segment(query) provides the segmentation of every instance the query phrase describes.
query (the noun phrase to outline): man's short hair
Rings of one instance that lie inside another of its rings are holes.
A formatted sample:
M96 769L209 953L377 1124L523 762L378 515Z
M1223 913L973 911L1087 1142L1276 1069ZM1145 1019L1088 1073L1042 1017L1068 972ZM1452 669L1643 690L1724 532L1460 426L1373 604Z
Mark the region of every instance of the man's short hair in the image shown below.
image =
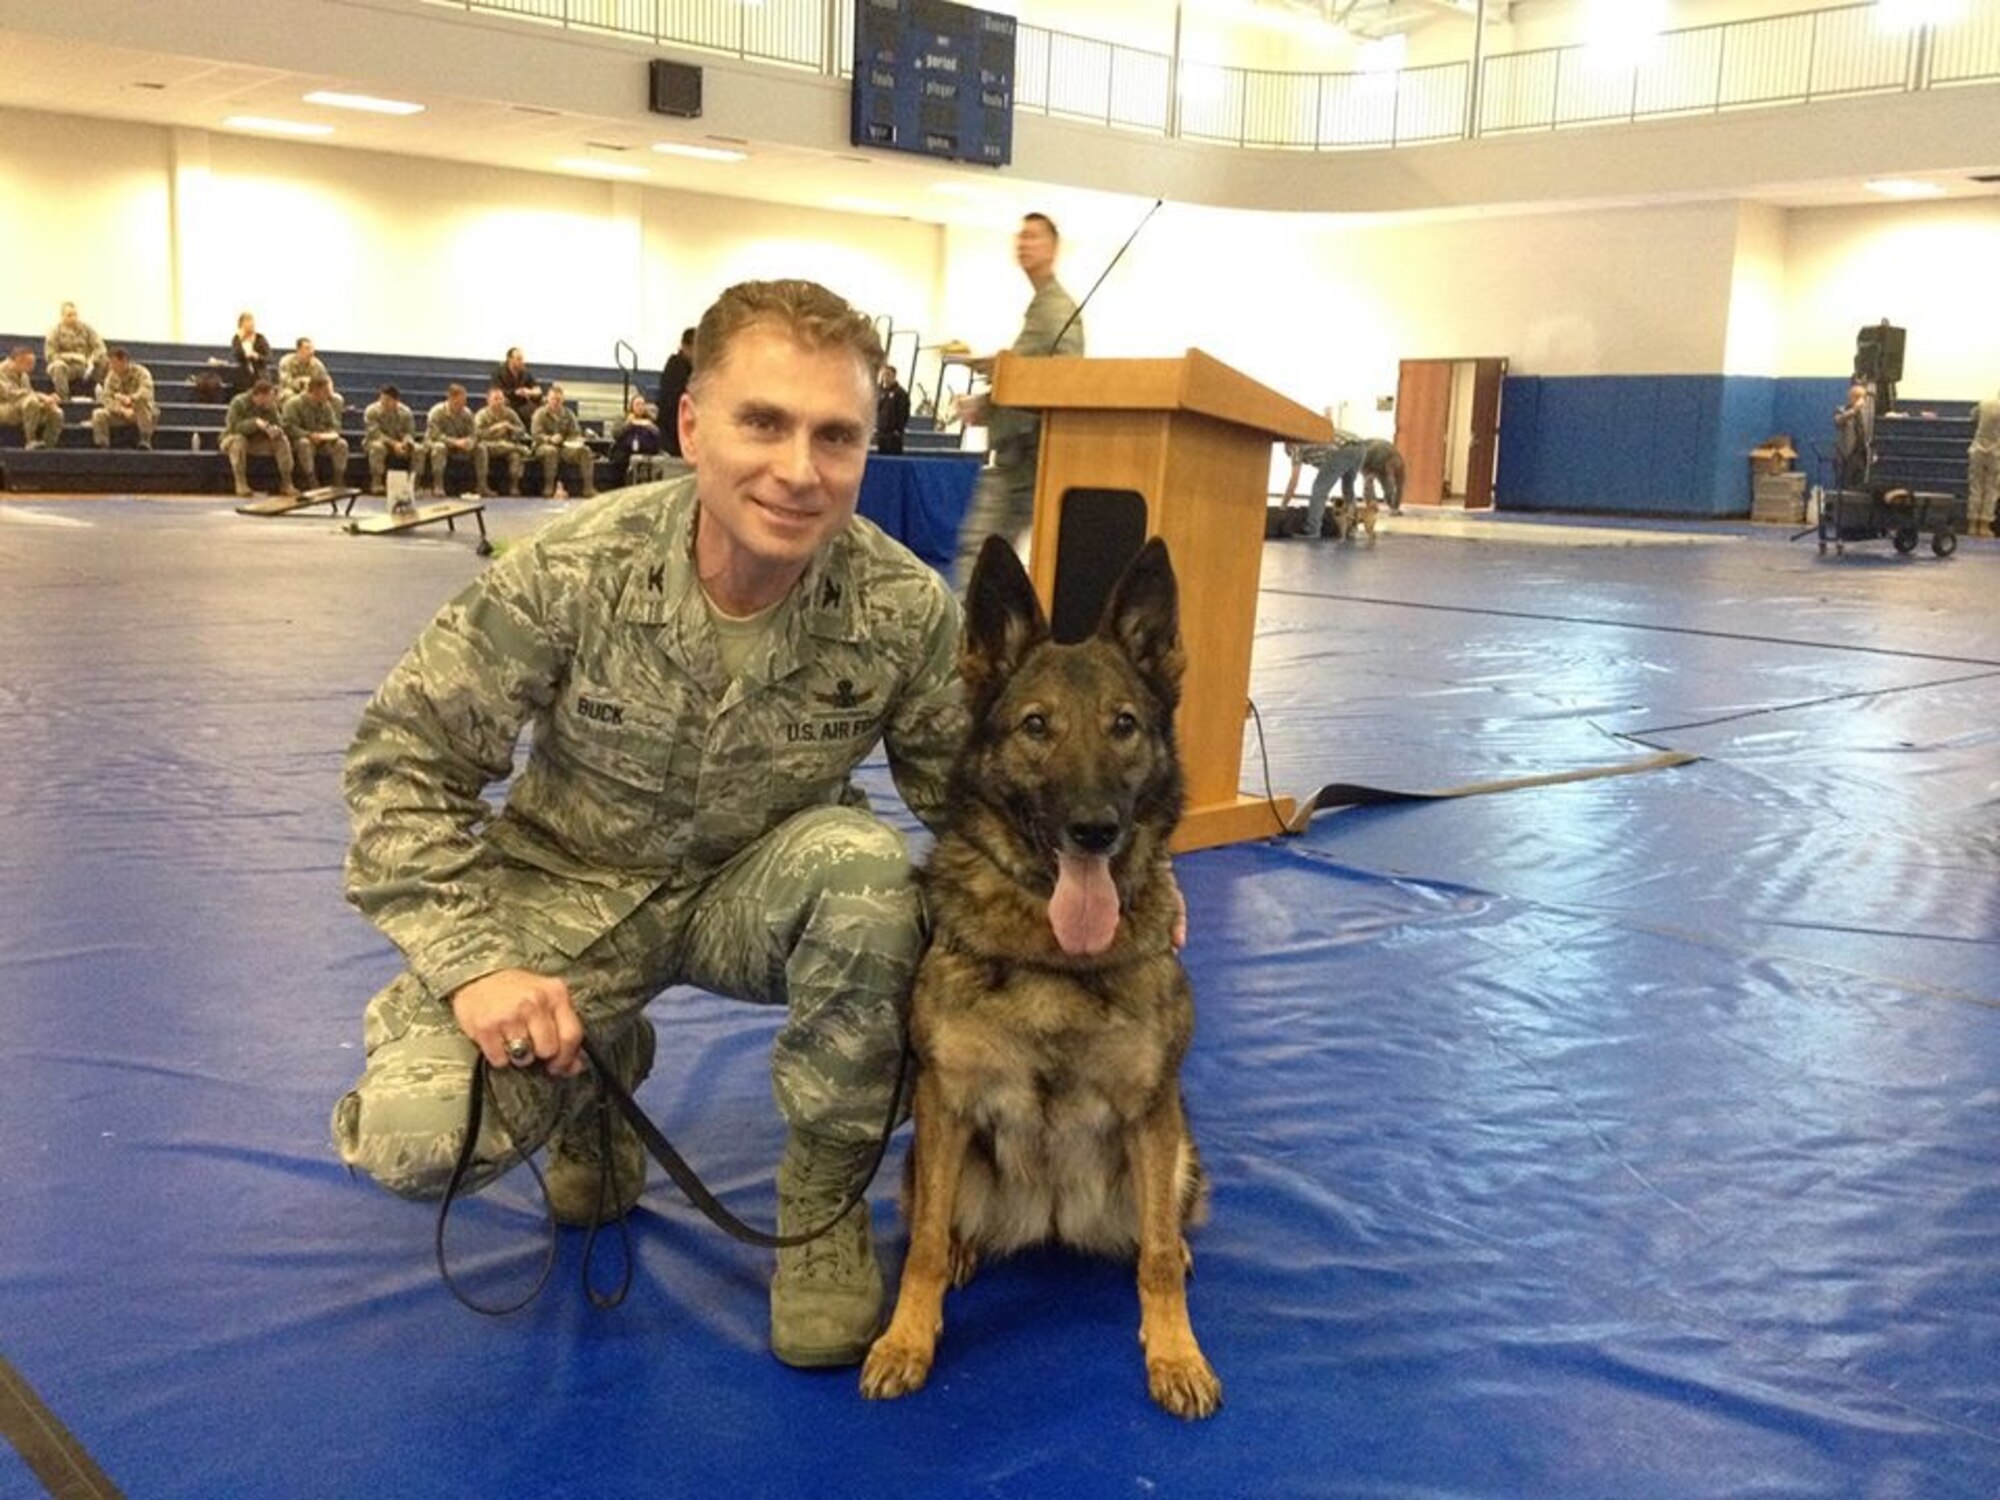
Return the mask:
M253 383L250 389L251 394L271 394L276 390L272 381L267 378L259 377Z
M330 376L323 374L314 374L309 377L307 389L311 390L323 387L331 390L331 383Z
M384 384L379 389L379 395L390 397L400 400L401 394L397 386L393 384Z
M308 336L300 336L295 341L295 351L301 349L306 345L312 342Z
M455 394L462 396L466 394L466 389L462 384L456 383L452 383L448 385L446 393L448 397Z
M814 350L846 350L861 362L872 384L886 359L874 323L835 293L816 282L800 279L741 282L725 290L705 313L697 329L691 387L699 388L722 361L738 336L752 326L775 326Z
M129 360L128 351L122 347L114 347L109 352L109 360L121 362Z
M1058 228L1052 218L1045 214L1038 211L1031 211L1024 214L1022 219L1023 223L1033 222L1038 223L1045 227L1052 238L1059 243L1061 236Z
M32 357L34 351L26 345L18 345L11 348L8 358L13 359L18 358L24 354Z

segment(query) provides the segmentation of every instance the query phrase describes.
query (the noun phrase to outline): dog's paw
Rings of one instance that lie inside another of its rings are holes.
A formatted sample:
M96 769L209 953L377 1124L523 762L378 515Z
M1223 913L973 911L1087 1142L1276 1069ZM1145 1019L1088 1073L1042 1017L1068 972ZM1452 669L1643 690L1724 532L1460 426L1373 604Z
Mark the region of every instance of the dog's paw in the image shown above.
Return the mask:
M894 1399L919 1389L925 1384L932 1362L932 1349L885 1334L872 1347L863 1366L859 1383L864 1398L874 1400Z
M1176 1358L1148 1357L1147 1369L1150 1394L1159 1405L1174 1415L1191 1420L1207 1418L1219 1408L1222 1400L1222 1384L1198 1351L1189 1356Z

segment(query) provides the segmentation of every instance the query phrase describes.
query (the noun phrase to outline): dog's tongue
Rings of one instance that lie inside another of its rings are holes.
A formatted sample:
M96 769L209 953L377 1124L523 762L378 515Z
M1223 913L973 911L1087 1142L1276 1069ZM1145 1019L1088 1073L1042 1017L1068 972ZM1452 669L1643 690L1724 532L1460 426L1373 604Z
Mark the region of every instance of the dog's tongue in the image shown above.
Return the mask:
M1056 940L1065 952L1074 955L1094 955L1108 948L1115 937L1119 914L1119 899L1110 872L1110 859L1100 856L1081 856L1059 853L1057 883L1049 904L1049 916Z

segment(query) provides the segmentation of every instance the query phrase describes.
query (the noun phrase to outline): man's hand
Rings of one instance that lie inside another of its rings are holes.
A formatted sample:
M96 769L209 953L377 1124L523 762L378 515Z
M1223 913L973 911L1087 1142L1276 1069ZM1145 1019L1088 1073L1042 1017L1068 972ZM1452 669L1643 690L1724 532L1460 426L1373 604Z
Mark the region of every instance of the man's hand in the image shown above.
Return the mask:
M1177 952L1185 948L1188 933L1187 924L1187 906L1177 880L1169 878L1175 905L1175 917L1170 936L1171 947Z
M584 1032L563 980L521 969L508 969L489 974L460 987L449 1001L457 1023L493 1067L531 1066L535 1060L544 1061L551 1075L576 1076L586 1064L581 1051ZM524 1038L533 1046L533 1056L519 1063L509 1054L508 1044Z

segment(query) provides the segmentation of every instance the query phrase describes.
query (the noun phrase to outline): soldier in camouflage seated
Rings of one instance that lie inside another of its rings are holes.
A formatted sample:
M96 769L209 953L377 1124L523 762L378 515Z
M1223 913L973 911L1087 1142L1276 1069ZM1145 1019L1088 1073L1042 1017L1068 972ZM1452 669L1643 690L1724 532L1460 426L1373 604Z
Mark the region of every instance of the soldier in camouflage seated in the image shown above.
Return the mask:
M333 1112L340 1157L401 1195L440 1195L460 1149L476 1058L491 1066L496 1099L476 1144L470 1182L482 1186L546 1141L551 1205L565 1223L593 1223L605 1183L609 1218L629 1212L643 1188L645 1157L629 1128L617 1119L608 1163L599 1156L595 1082L580 1051L585 1027L629 1088L646 1076L655 1054L653 998L675 984L786 1008L770 1059L774 1091L788 1130L778 1177L781 1233L824 1223L844 1201L891 1106L907 991L922 945L919 904L902 835L859 806L849 778L879 745L908 807L934 825L965 715L955 660L959 610L942 577L856 514L883 352L869 320L813 282L738 284L704 315L680 437L694 473L562 514L513 546L437 616L368 704L345 767L354 831L346 868L347 896L400 947L408 967L368 1004L365 1072ZM865 1200L819 1241L779 1253L770 1299L772 1349L787 1364L858 1363L879 1326L883 1291ZM481 796L511 773L518 734L532 722L532 747L497 812Z

